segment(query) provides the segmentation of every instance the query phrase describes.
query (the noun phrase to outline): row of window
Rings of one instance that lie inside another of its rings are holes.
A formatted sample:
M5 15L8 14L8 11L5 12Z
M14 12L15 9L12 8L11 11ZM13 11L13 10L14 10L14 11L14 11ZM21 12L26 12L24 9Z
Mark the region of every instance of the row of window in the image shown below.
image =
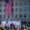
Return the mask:
M28 10L29 13L30 11L30 7L27 8L29 9L25 8L22 10L22 8L19 8L19 11L22 12L22 11L26 12ZM15 10L17 13L18 9L18 8L16 8Z
M15 18L18 18L18 15L16 13ZM22 14L21 15L20 13L19 18L22 18ZM28 17L26 16L28 15L24 14L24 18ZM30 18L30 14L28 14L29 19ZM0 20L2 17L2 15L0 15ZM3 18L6 18L4 14ZM8 18L10 18L9 15Z
M22 8L19 8L19 11L22 12L22 11L26 12L27 12L27 9L25 8L22 10ZM28 12L30 12L30 6L28 9ZM15 11L18 12L18 8L16 8ZM0 12L2 12L2 9L0 9ZM5 8L4 11L5 13Z
M26 18L28 16L25 14L24 13L24 18ZM22 18L22 14L21 15L20 13L19 18ZM15 15L15 18L18 18L18 15ZM30 16L30 14L28 14L29 18Z
M27 6L27 2L26 1L22 2L21 0L19 3L20 6L22 6L23 2L25 6L26 4ZM15 6L18 6L18 2L17 3L16 1ZM28 5L30 5L30 1L28 1Z
M23 3L21 0L19 3L20 7ZM27 3L26 1L24 1L24 5L26 5ZM15 6L18 6L18 2L17 3L16 1ZM30 1L28 1L28 4L29 5L30 5ZM0 7L2 7L2 4L0 4Z
M27 12L27 8L24 8L23 11L26 12ZM19 8L19 11L22 12L22 8ZM30 7L28 7L28 12L30 12ZM18 8L16 8L15 11L18 12ZM0 9L0 12L2 12L2 9ZM5 8L4 11L5 13Z

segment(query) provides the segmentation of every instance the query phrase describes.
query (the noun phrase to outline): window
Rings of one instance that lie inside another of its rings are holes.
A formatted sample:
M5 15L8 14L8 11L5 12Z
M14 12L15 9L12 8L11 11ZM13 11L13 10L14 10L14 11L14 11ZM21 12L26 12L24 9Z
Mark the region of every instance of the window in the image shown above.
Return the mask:
M18 6L18 2L17 3L16 1L15 6Z
M28 14L28 17L30 17L30 14Z
M15 18L18 18L18 15L16 13Z
M8 18L11 18L9 16L8 14Z
M2 15L0 15L0 19L2 19Z
M18 9L18 8L16 8L15 10L17 13Z
M30 7L28 7L28 12L30 12Z
M22 8L20 8L19 11L22 12Z
M2 12L2 9L0 9L0 12Z
M22 14L21 15L20 13L19 18L22 18Z
M4 9L4 12L6 12L6 9Z
M30 28L30 21L28 23Z
M0 4L0 7L2 7L2 4Z
M24 18L26 18L26 14L24 14Z
M5 15L2 17L5 18Z
M19 3L20 7L22 5L22 1L20 1Z
M24 12L26 12L26 8L24 8Z
M28 1L28 5L30 5L30 1Z
M24 5L26 5L26 3L28 2L24 1Z

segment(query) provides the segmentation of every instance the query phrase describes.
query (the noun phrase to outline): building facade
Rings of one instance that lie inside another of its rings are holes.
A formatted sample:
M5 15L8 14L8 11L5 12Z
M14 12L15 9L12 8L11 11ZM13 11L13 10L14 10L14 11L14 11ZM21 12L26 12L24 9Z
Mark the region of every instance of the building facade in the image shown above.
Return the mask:
M6 1L5 0L0 0L0 20L8 20L9 19L10 20L11 19L11 20L16 20L17 19L17 20L24 20L24 21L27 20L28 21L30 20L30 0L13 0L13 6L12 6L13 9L12 9L13 10L12 16L10 17L10 16L6 15L6 9L5 8ZM9 15L11 12L9 11ZM8 14L8 11L7 14ZM9 2L7 1L7 2ZM8 6L7 6L8 7ZM9 10L9 9L8 10Z

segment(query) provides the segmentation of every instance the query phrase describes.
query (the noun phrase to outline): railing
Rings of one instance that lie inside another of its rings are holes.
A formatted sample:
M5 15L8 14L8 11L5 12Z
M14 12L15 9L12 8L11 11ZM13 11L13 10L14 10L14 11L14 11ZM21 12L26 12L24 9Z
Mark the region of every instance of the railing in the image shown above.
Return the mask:
M2 18L4 19L0 19L0 21L3 20L1 21L8 20L6 21L10 20L13 21L11 20L16 21L14 20L20 21L18 20L23 21L30 21L30 19L26 19L14 18L4 18L6 19Z

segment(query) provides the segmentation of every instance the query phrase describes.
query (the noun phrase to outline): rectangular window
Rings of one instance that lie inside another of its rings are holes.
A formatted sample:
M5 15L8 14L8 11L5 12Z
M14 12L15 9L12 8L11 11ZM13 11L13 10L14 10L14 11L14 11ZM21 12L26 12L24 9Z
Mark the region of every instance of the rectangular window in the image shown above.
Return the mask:
M24 14L24 18L26 18L26 14Z
M28 2L24 1L24 5L26 5L26 3Z
M28 1L28 5L30 5L30 1Z
M30 18L30 14L28 14L29 19Z
M30 7L28 7L28 12L30 12Z
M22 6L22 1L21 2L20 0L19 5Z
M17 3L16 1L15 6L18 6L18 2Z
M22 8L20 8L19 11L22 12Z
M2 9L0 9L0 12L2 12Z
M18 8L16 8L15 10L17 13L18 9Z
M24 9L24 12L26 12L26 6Z
M2 19L2 15L0 15L0 19Z
M5 15L3 15L3 18L5 18Z
M22 18L22 14L21 15L20 13L19 18Z
M2 7L2 4L0 4L0 7Z
M15 18L18 18L18 15L16 13Z

